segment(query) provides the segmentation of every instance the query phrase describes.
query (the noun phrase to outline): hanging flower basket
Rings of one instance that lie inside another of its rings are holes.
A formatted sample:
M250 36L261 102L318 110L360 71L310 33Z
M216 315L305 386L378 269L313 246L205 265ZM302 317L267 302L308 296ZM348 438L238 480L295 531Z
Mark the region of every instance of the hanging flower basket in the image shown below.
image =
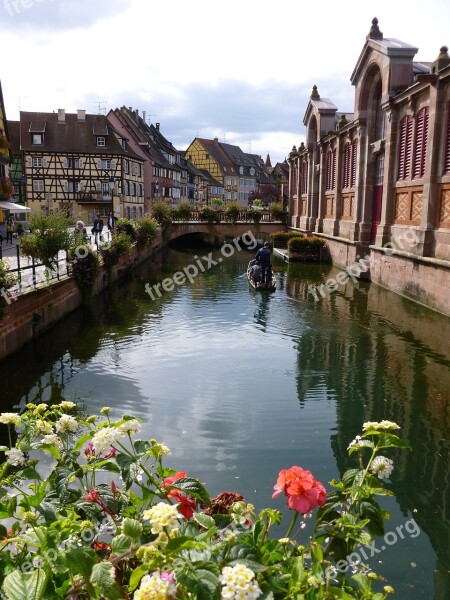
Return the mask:
M9 198L13 195L14 191L14 186L10 178L4 177L0 179L0 197L4 197Z

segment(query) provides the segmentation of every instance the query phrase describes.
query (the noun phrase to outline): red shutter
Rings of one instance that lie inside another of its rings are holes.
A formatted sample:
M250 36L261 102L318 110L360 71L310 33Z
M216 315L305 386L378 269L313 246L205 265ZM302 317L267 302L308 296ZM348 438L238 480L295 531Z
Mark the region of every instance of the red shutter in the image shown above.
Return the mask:
M400 123L400 134L398 158L398 180L408 179L410 175L410 167L412 136L412 128L413 122L411 116L405 116Z
M335 189L336 181L336 149L333 149L332 162L332 188L330 189Z
M444 161L444 174L449 174L450 172L450 101L448 105L447 116L447 126L446 141Z
M328 191L332 189L332 156L333 154L331 149L327 153L326 174L326 190Z
M418 114L416 125L416 132L414 152L414 171L413 178L419 178L423 177L425 169L425 164L427 144L428 122L428 107L424 107Z
M351 180L350 187L355 187L356 181L356 177L357 155L357 146L358 148L357 140L354 140L352 144L352 154L351 175Z
M351 147L350 143L347 143L344 148L344 158L343 181L343 188L347 188L350 187L350 179L351 157Z

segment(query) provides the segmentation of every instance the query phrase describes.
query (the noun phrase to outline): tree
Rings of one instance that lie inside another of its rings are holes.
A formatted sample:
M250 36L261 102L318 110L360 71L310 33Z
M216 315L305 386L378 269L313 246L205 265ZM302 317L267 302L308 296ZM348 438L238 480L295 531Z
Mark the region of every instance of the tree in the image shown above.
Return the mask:
M248 201L250 205L257 199L261 199L263 206L269 206L273 202L278 202L280 199L280 191L277 185L273 184L259 184L258 189L249 193Z

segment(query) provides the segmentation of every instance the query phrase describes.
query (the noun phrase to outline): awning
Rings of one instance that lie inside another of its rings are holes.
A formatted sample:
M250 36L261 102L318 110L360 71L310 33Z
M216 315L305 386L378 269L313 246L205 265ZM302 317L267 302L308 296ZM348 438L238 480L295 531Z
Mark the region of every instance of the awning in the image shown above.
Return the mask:
M27 212L31 210L30 208L20 204L12 203L14 202L4 201L0 200L0 209L8 210L13 213L16 213Z

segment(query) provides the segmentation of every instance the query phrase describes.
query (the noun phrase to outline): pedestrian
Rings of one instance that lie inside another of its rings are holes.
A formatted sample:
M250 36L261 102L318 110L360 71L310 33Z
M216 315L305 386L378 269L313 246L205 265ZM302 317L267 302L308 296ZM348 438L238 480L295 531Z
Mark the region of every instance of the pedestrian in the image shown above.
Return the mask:
M74 230L76 235L78 235L82 236L84 242L86 242L88 238L87 233L87 231L85 225L83 221L79 220L76 224L75 230Z
M112 211L110 211L108 217L107 222L107 226L110 233L112 234L113 230L114 230L117 219Z
M10 216L7 218L6 225L6 243L8 243L8 240L12 245L13 241L14 223L14 222L13 218L14 217Z
M104 224L102 219L101 218L99 213L97 213L96 218L93 223L92 232L94 236L94 242L97 246L98 247L99 246L99 242L102 241L102 232Z
M270 245L268 241L266 241L261 249L260 248L256 254L255 258L259 259L260 261L262 273L262 283L268 283L268 280L267 280L270 263L271 253L270 249Z

